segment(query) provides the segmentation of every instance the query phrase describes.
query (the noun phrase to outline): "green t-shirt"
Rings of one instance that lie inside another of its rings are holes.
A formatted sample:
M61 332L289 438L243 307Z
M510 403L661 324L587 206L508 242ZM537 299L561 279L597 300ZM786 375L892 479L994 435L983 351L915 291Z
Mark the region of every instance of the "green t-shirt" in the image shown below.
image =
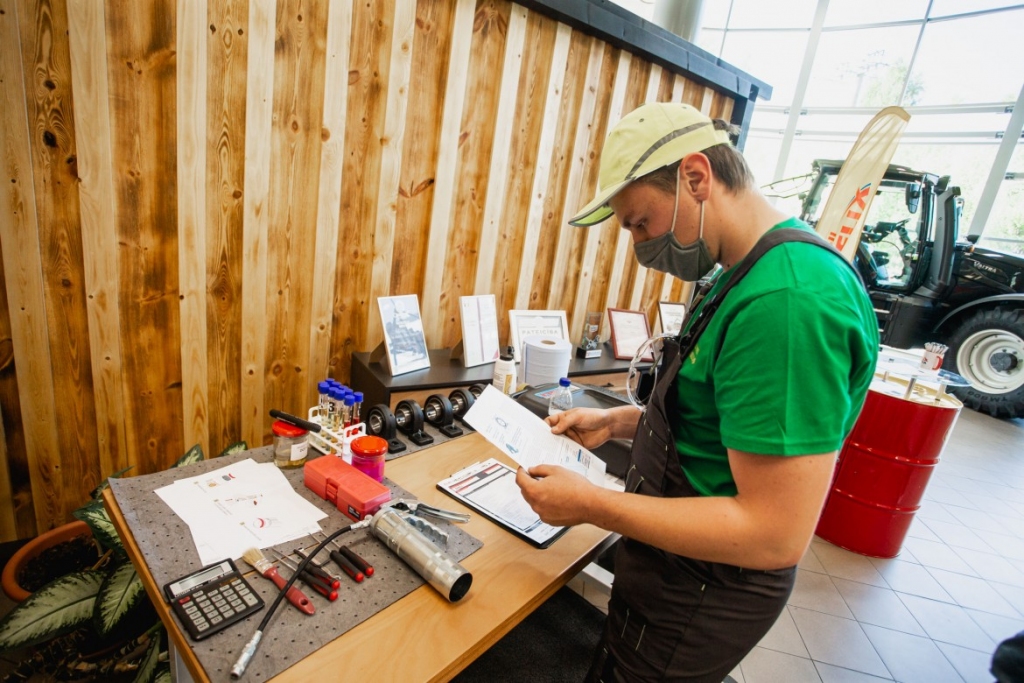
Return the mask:
M736 488L727 457L727 448L759 454L785 456L815 454L838 450L856 421L874 371L879 341L876 319L869 298L851 268L833 254L811 243L784 243L768 251L737 286L728 293L678 373L674 398L671 391L667 408L684 473L700 495L735 496ZM796 227L811 230L805 223L792 217L772 229ZM731 270L721 275L712 292L719 290L731 275Z

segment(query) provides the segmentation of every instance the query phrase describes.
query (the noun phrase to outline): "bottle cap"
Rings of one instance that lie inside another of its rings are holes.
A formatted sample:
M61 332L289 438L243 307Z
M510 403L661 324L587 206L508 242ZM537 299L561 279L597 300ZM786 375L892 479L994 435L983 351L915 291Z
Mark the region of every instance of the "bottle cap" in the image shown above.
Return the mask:
M388 442L381 437L370 435L358 437L352 441L351 446L353 453L360 456L384 456L388 451Z
M272 432L276 435L284 437L299 437L307 435L307 430L284 421L279 420L272 423Z
M356 391L358 392L354 392L354 396L355 400L356 403L360 403L363 402L364 396L363 392L362 392Z
M318 383L318 392L321 394L326 394L330 388L330 384L326 381L323 381Z
M569 378L565 377L559 379L559 385L562 387L569 387L571 384Z
M354 395L351 392L344 397L344 405L349 406L354 405L355 401Z
M506 361L510 361L514 360L514 350L511 345L507 346L505 352L500 355L500 360Z

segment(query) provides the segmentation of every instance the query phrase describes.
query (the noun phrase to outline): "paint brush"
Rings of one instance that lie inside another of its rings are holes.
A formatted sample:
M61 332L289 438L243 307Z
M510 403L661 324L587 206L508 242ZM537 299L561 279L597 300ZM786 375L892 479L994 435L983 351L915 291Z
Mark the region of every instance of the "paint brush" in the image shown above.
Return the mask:
M243 553L243 559L255 569L258 573L274 582L278 589L282 589L287 582L280 574L275 565L268 560L258 548L250 548ZM312 602L297 588L293 586L286 592L285 597L300 611L308 615L315 614L315 608Z

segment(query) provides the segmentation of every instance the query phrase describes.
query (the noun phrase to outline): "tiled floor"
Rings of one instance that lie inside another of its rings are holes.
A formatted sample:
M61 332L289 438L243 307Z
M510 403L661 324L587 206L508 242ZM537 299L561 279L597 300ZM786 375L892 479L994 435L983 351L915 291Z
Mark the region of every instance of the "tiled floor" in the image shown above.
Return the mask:
M739 683L876 683L883 680L904 683L993 683L988 668L996 644L1024 629L1024 420L998 420L964 409L927 488L923 502L898 558L885 560L864 557L815 538L799 569L795 591L777 624L731 675ZM587 583L583 595L600 606L605 599Z

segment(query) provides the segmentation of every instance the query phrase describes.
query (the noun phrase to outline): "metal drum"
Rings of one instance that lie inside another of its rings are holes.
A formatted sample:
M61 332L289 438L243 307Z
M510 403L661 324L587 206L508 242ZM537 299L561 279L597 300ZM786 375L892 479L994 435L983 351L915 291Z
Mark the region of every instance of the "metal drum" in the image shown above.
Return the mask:
M887 376L873 381L860 416L840 453L831 489L816 530L818 536L840 547L868 556L890 558L898 554L931 475L952 430L962 405L958 400L942 391Z

